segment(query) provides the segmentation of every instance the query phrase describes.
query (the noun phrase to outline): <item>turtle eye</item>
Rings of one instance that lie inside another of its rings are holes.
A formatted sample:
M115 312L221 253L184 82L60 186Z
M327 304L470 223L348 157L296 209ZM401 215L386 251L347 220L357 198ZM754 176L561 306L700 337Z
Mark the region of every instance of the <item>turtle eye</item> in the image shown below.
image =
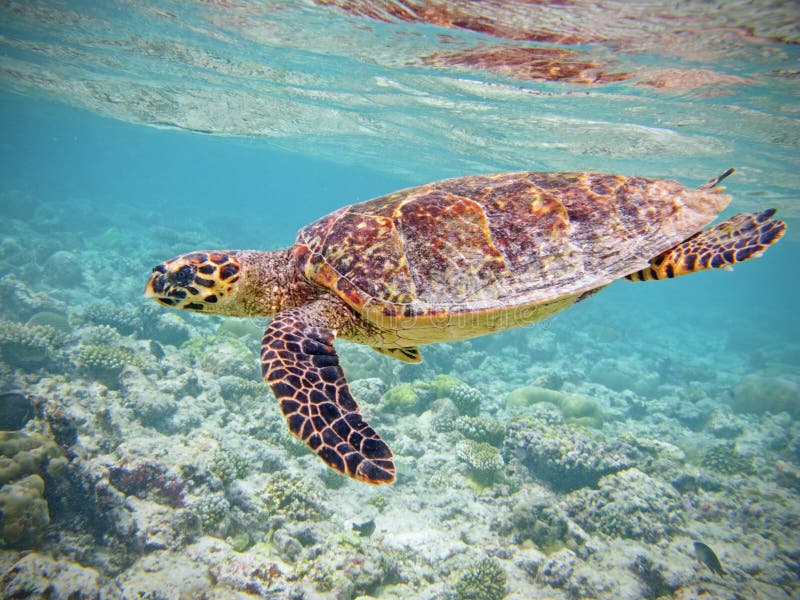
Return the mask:
M174 284L182 287L186 287L193 283L194 281L196 269L193 265L185 265L173 273L171 279Z

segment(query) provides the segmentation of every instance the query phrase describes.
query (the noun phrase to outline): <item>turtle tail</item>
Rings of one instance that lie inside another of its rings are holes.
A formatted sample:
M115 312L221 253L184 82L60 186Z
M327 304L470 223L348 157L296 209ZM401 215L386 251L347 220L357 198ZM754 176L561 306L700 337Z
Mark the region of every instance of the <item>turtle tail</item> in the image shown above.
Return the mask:
M624 277L632 281L645 281L672 278L707 269L730 269L733 265L759 256L771 245L780 239L787 227L783 221L770 218L775 214L775 209L769 209L751 214L742 213L697 233L683 242L650 260L650 266Z

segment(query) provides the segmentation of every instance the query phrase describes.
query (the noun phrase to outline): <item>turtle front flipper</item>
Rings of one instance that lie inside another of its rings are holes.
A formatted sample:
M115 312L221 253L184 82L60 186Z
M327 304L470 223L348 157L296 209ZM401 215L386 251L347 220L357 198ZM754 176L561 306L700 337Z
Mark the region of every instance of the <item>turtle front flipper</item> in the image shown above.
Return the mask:
M392 483L396 477L390 448L363 419L357 403L351 393L333 344L336 334L334 329L326 325L325 304L312 303L277 314L265 330L261 348L262 372L278 401L292 433L303 441L330 467L353 478L373 484Z
M711 269L729 268L733 265L759 256L782 236L786 227L784 221L771 219L776 209L768 209L757 213L737 215L698 233L683 242L650 260L650 266L637 272L627 275L626 279L637 281L657 280L676 277L702 270Z

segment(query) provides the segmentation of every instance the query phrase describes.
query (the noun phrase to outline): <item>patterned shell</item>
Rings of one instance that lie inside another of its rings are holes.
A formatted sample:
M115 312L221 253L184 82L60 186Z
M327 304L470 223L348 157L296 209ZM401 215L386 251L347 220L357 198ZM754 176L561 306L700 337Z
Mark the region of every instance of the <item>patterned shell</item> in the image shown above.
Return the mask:
M308 278L332 290L359 313L379 311L385 316L400 317L500 310L538 304L593 290L647 266L650 259L684 240L715 218L731 199L716 189L691 190L674 181L591 173L553 173L525 172L458 178L407 189L379 198L342 208L300 230L296 242L296 257Z

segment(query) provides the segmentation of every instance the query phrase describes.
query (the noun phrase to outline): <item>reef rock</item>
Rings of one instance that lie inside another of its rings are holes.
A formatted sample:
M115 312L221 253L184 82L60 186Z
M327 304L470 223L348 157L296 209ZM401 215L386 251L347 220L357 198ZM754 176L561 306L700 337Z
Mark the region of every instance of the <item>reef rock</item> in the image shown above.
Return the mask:
M762 373L745 375L733 388L727 403L737 412L762 414L768 412L776 413L784 411L795 417L800 415L800 376L783 373L762 372Z

